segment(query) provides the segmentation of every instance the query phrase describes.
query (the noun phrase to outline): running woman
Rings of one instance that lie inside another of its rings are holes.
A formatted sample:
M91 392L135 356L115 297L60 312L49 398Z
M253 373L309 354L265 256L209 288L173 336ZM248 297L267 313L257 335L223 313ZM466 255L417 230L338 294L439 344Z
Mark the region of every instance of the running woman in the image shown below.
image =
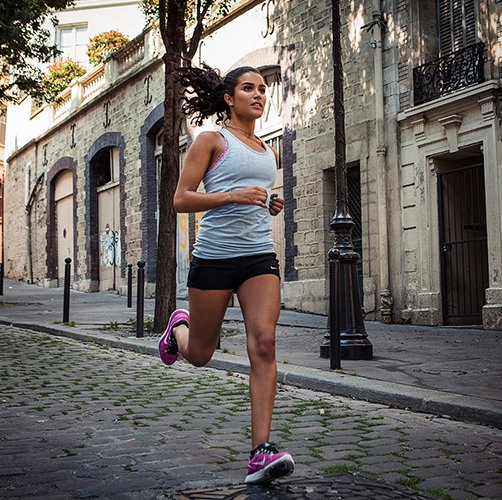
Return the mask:
M226 310L233 292L237 294L245 323L247 350L250 362L249 388L250 392L252 440L246 483L253 484L264 483L293 473L294 461L289 453L279 451L270 441L272 415L276 392L277 372L275 349L276 326L280 310L280 274L271 236L271 218L282 211L285 201L272 191L276 174L277 153L254 134L255 123L263 114L266 101L266 84L259 71L251 67L241 67L229 72L223 79L213 68L199 68L183 68L178 75L180 83L189 91L182 108L184 114L192 117L192 122L199 126L212 115L222 127L218 132L207 131L200 133L188 150L174 198L174 207L178 213L204 212L194 248L188 278L189 310L177 309L171 315L167 327L159 342L160 357L165 364L172 365L180 355L194 366L205 366L211 358L216 348ZM202 181L206 192L197 191Z

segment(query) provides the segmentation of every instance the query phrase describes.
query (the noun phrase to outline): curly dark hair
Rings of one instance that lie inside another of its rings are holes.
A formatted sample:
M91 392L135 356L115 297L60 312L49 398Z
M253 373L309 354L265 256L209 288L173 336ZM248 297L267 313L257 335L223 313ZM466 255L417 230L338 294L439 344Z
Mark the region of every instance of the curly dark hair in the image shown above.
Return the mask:
M239 67L231 71L223 78L218 71L204 64L202 68L190 67L184 67L177 70L175 77L177 81L187 90L185 95L182 98L182 113L193 118L190 121L198 126L202 125L203 121L212 115L216 115L216 124L223 123L226 119L230 118L230 109L224 99L225 94L233 95L238 79L242 74L250 72L261 74L258 70L252 67L248 66Z

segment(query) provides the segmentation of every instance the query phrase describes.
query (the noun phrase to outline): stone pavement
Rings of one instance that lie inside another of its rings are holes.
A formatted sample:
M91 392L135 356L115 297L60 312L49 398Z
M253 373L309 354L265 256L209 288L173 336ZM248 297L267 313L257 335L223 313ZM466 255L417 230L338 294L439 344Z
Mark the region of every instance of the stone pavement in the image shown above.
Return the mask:
M502 332L468 328L434 327L423 327L411 325L386 325L376 322L366 322L366 329L374 350L374 359L370 361L342 361L342 372L329 371L329 360L319 358L319 347L326 332L326 317L283 310L280 318L277 336L280 381L286 384L379 403L456 418L467 421L502 427ZM126 328L127 322L136 315L134 301L132 310L127 308L126 298L115 293L93 293L71 292L70 318L75 324L71 327L55 323L62 320L62 289L47 289L11 280L4 280L4 295L0 297L0 322L17 325L82 339L92 339L97 342L156 355L157 337L149 335L137 340L134 331ZM248 362L245 350L245 336L240 309L231 306L227 313L222 333L221 348L215 355L209 366L247 374ZM154 300L145 300L145 315L153 316ZM179 307L186 307L186 302L179 301Z
M246 376L228 371L192 367L181 361L168 369L153 356L21 329L0 324L0 419L0 448L2 459L0 474L0 497L145 499L150 498L240 498L296 498L423 498L427 495L440 499L497 498L502 497L502 430L492 428L287 386L279 386L272 433L273 439L293 454L298 466L290 479L267 488L242 486L250 437L249 420L250 411Z

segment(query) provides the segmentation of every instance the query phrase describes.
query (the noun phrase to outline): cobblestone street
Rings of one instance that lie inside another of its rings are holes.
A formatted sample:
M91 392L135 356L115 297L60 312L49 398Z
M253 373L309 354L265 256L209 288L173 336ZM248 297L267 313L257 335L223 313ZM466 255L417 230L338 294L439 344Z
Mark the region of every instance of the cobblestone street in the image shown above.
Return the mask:
M0 446L3 464L0 474L0 494L3 498L28 496L43 498L177 498L177 492L207 488L240 488L241 498L250 438L246 376L209 369L195 369L182 362L168 369L155 357L56 337L0 325L1 373L1 429ZM276 405L272 439L293 454L297 465L291 484L318 478L326 484L338 475L384 482L402 490L412 488L409 498L422 494L440 498L502 498L502 431L490 428L289 387L280 387ZM356 498L340 492L332 498ZM263 498L272 498L265 489L261 489ZM253 487L254 499L260 496Z

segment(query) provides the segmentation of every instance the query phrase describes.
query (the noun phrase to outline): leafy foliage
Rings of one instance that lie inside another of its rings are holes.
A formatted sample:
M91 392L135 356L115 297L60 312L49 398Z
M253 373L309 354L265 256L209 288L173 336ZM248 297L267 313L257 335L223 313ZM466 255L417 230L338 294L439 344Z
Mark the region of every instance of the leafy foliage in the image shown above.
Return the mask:
M86 73L86 70L76 62L70 59L67 59L63 61L58 61L49 66L49 71L42 80L42 84L45 100L49 102L56 100L56 97L65 89L66 89L74 78L81 76Z
M111 54L119 50L126 45L129 41L128 37L115 30L111 30L98 34L90 39L88 46L87 53L89 60L89 62L95 66L103 61Z
M187 0L187 5L185 15L185 21L188 23L193 23L197 21L202 22L206 24L217 18L223 17L227 15L231 5L237 3L237 0L226 0L222 1L212 0ZM142 0L140 7L145 17L148 24L159 19L159 0Z
M159 15L159 0L142 0L140 7L145 17L147 25L154 21L158 19Z
M43 73L33 62L48 63L58 55L57 47L49 42L49 31L41 27L48 16L54 26L58 23L54 16L55 12L69 7L73 5L73 0L0 0L0 73L0 102L18 102L26 93L39 99L44 96L42 85Z

